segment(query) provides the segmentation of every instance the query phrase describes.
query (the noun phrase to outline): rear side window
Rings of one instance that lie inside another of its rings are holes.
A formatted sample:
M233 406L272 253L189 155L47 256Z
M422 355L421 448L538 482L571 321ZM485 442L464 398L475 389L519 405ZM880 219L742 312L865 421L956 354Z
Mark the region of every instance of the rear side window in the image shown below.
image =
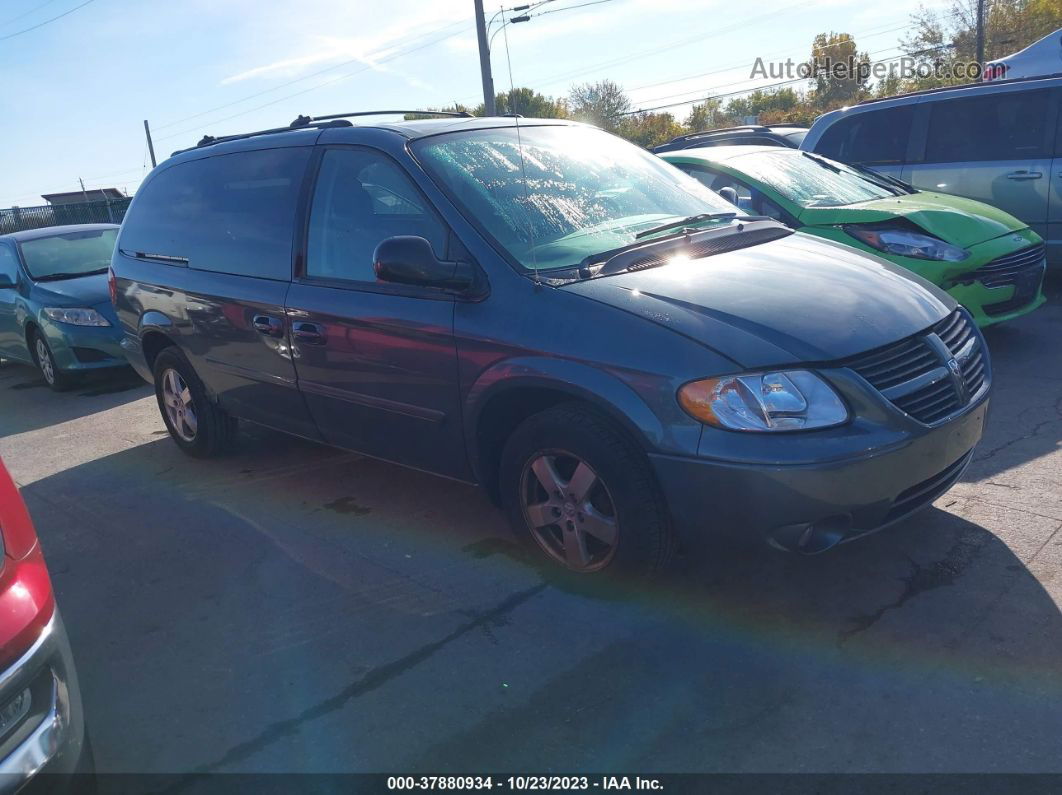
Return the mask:
M961 99L936 102L931 107L925 157L926 162L967 162L1028 159L1046 156L1049 92L1045 90L985 94Z
M841 119L826 130L814 151L841 162L879 165L904 163L912 126L914 111L914 105L904 105L897 107L863 112Z
M187 260L189 268L281 280L290 280L292 243L298 193L311 151L310 147L291 147L221 155L179 164L162 171L139 192L123 227L119 248L125 253Z

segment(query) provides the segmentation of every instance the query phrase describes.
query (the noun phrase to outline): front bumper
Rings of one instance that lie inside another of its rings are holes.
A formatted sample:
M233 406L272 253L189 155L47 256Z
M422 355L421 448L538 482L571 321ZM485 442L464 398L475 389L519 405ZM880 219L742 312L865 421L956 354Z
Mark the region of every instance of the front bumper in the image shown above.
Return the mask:
M47 776L47 789L54 790L60 783L60 778L87 772L84 768L87 753L84 718L81 697L68 639L57 609L32 647L0 674L0 705L7 703L28 687L31 694L29 713L0 742L0 795L17 792L33 779L43 774Z
M127 366L127 361L120 343L122 335L120 329L113 326L109 327L76 326L57 323L42 317L39 322L57 365L63 371L80 371Z
M952 421L908 436L902 443L851 452L849 457L833 458L826 463L772 464L696 459L650 453L650 459L670 509L673 526L686 546L698 547L718 533L745 539L751 538L796 551L814 553L885 527L929 504L960 478L982 433L988 405L987 396ZM805 438L810 459L820 447L812 434Z

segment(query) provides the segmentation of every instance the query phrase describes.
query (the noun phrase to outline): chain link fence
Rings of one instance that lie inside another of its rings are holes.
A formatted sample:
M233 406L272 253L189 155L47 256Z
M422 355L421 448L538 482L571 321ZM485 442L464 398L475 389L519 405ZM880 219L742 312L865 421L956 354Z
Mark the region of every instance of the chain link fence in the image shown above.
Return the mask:
M121 223L130 202L132 198L122 198L70 204L27 207L15 207L0 210L0 234L57 225L64 225L88 223Z

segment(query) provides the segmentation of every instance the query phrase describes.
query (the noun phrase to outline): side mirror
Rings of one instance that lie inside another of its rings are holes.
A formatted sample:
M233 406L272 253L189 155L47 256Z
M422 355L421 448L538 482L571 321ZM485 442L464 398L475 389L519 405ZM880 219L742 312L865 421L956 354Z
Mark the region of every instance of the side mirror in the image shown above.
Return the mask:
M436 256L429 242L421 236L395 236L383 240L377 246L374 253L374 268L377 278L382 281L401 284L456 289L464 289L472 285L474 272L470 263L441 261Z
M14 288L18 286L17 280L13 275L6 273L0 273L0 289L9 288Z
M719 189L717 192L719 196L737 207L739 199L737 192L733 187L727 186Z

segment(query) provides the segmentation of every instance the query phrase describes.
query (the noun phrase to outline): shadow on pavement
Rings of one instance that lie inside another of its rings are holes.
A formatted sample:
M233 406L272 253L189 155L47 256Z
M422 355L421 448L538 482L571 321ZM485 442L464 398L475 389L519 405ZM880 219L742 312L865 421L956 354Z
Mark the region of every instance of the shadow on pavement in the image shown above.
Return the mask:
M0 367L0 437L23 433L75 419L124 404L151 394L151 388L130 368L92 372L80 377L74 387L63 393L52 392L37 369L5 360Z
M35 481L24 490L44 545L76 654L101 771L393 770L429 772L510 770L563 771L865 771L1046 770L1059 768L1062 618L1053 600L1015 553L986 528L933 508L894 528L812 559L761 551L685 561L671 579L657 586L605 592L573 591L526 562L505 536L502 517L472 488L263 431L252 431L237 454L215 461L190 461L164 438Z

